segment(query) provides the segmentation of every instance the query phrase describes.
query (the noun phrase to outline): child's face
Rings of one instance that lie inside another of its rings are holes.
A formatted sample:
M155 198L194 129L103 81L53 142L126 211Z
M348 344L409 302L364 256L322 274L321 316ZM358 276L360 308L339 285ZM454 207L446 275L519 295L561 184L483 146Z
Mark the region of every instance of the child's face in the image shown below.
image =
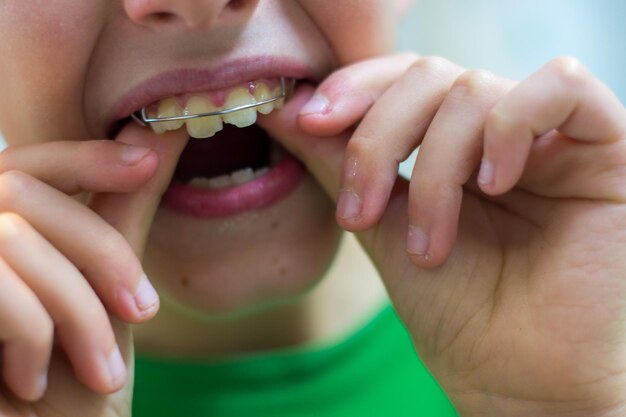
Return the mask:
M180 76L190 85L188 69L210 70L220 67L223 75L239 70L247 81L294 74L318 81L336 68L358 60L388 52L393 48L393 28L396 16L395 4L386 0L210 0L118 0L23 0L3 3L0 7L0 126L9 144L33 143L60 140L84 140L110 136L111 117L128 99L128 93L152 77L176 73L162 82L175 89ZM260 210L200 219L172 209L161 209L154 222L146 257L146 270L161 292L180 303L207 311L238 309L274 299L294 296L311 286L320 277L332 258L339 237L332 204L312 178L306 175L294 189L270 205ZM152 91L133 93L138 103ZM257 73L246 78L245 70L260 65ZM205 159L228 157L210 152Z

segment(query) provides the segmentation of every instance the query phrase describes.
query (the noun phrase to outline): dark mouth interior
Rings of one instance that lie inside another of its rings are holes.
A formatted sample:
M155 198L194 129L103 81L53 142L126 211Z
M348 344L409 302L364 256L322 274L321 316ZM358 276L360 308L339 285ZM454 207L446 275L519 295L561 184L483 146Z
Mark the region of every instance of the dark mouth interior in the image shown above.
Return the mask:
M271 145L272 140L264 130L255 124L246 128L240 128L230 125L224 125L224 129L211 138L205 139L191 139L181 155L175 174L174 179L184 183L196 177L203 177L210 178L230 174L235 171L249 167L254 169L258 169L269 165Z

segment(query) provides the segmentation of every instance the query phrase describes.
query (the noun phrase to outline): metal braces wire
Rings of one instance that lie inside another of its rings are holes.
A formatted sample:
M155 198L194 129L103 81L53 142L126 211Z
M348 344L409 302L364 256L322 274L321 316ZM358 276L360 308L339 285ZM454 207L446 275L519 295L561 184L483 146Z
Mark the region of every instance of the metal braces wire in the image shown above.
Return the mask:
M207 113L182 115L170 117L152 118L147 115L147 112L145 107L141 109L141 111L134 113L131 116L136 122L145 127L152 123L168 122L173 121L182 121L206 117L223 115L239 111L262 106L286 98L288 93L285 77L280 77L280 91L278 95L262 101L239 106L231 108Z

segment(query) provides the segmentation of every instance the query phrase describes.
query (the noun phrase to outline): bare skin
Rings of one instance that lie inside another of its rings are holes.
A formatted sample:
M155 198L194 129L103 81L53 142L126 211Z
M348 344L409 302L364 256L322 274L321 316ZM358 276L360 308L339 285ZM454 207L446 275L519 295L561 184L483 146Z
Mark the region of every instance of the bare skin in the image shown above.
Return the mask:
M410 54L384 55L386 46L371 43L366 51L353 48L336 25L324 32L336 41L338 64L330 70L322 48L318 50L324 79L319 86L301 85L285 108L257 122L307 166L320 191L316 215L335 205L339 226L357 233L362 246L376 266L399 314L413 336L418 351L463 416L607 416L620 415L626 403L623 392L626 342L623 336L625 210L622 180L625 162L626 110L615 96L574 59L556 59L519 84L479 71L468 71L440 58L419 58ZM136 126L126 127L114 142L61 142L61 130L78 139L102 124L89 120L54 126L19 122L29 113L4 106L2 126L12 144L32 144L8 149L0 159L3 213L0 217L5 280L0 294L11 294L0 306L9 306L0 314L5 359L3 371L7 389L0 408L6 415L128 415L132 376L126 373L132 348L126 324L112 326L107 311L126 322L140 323L153 317L159 305L143 284L141 258L150 241L148 235L161 197L187 138L183 131L158 137ZM143 2L124 2L122 9L134 25L154 25L156 13L169 13L191 25L190 2L161 2L154 8ZM421 150L410 182L397 178L397 165L421 143ZM60 214L72 211L74 221L87 225L70 240L59 225ZM45 285L43 269L74 277L58 289ZM55 112L51 104L65 98L69 106L76 103L52 87L44 97L45 112ZM301 2L318 23L333 20L313 3ZM69 363L59 355L50 356L54 325ZM94 231L111 239L86 248L79 243ZM93 193L86 207L69 196L82 191ZM321 249L310 261L323 267L329 260ZM36 259L39 269L31 273L23 259ZM100 258L105 266L91 273L87 267ZM40 377L48 368L51 362L47 391ZM68 168L67 159L91 162ZM111 246L116 248L114 260L103 256ZM122 143L136 145L141 151L128 152ZM94 325L90 329L83 319L87 310ZM119 366L117 345L126 365ZM24 83L13 95L32 87ZM305 106L317 94L314 107Z

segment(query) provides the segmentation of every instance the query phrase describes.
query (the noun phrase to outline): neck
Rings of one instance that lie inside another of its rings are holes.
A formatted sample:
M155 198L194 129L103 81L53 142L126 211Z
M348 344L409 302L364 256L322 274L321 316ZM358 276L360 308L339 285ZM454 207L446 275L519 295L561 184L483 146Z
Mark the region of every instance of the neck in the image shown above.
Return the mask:
M284 305L271 307L256 313L234 318L222 319L199 318L181 310L165 300L157 317L148 323L133 328L138 352L152 356L171 358L181 357L190 358L206 358L272 350L300 346L339 338L357 328L380 308L386 298L385 291L375 269L352 235L346 235L339 249L337 256L322 281L308 293L297 300Z

